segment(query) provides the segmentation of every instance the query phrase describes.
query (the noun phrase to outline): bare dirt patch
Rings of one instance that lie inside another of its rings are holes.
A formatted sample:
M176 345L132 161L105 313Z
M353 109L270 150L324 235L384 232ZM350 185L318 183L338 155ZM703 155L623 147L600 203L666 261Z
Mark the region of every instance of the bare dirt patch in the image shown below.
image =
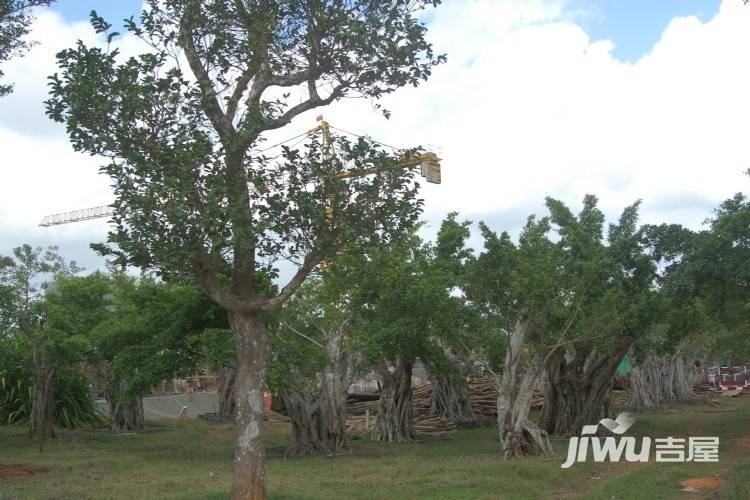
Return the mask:
M680 483L684 488L688 488L698 490L712 490L720 488L725 484L726 480L720 477L714 476L707 476L703 477L695 478L684 480Z
M731 443L738 448L745 449L750 449L750 436L746 436L748 437L739 438L730 440Z
M45 470L28 465L10 464L0 464L0 478L14 478L31 476L45 472Z

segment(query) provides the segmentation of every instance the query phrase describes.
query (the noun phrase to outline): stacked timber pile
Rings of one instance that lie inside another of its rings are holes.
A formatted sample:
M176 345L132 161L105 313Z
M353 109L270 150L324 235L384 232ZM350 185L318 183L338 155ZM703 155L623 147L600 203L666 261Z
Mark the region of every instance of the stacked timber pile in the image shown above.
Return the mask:
M274 422L291 422L289 417L276 412L269 409L270 410L264 410L264 420Z
M471 379L469 385L470 401L472 409L477 417L497 417L497 392L490 377ZM542 408L544 401L544 393L538 389L534 389L531 401L531 408Z
M376 415L378 402L377 400L371 401L354 401L350 399L347 402L346 410L347 418L351 416L364 416L368 413L371 415Z
M432 391L431 384L424 384L413 389L412 409L417 433L436 435L454 432L457 427L455 423L436 416L430 415L430 399ZM346 408L347 418L346 428L349 435L356 436L362 436L373 430L375 425L378 401L359 401L348 399Z
M370 401L354 400L350 398L347 400L346 413L346 432L351 436L362 436L371 431L374 427L376 419L378 400Z
M477 378L469 381L469 387L470 403L474 414L478 417L496 417L497 413L497 393L489 378Z
M456 422L450 421L440 417L432 415L430 413L432 390L432 385L428 383L419 386L413 389L413 412L415 420L415 430L421 434L444 434L456 431L457 426Z
M531 407L533 408L537 408L537 409L542 407L544 403L544 394L541 390L537 389L534 389L534 391L531 402Z
M413 412L415 416L424 415L426 416L430 414L431 399L432 391L432 385L428 383L419 386L413 389Z
M420 415L415 415L415 429L418 434L424 434L437 435L451 433L456 431L457 426L456 422L447 420L438 416Z
M694 384L692 390L693 394L703 394L709 392L717 392L715 388L712 384L708 383L700 383L698 384Z

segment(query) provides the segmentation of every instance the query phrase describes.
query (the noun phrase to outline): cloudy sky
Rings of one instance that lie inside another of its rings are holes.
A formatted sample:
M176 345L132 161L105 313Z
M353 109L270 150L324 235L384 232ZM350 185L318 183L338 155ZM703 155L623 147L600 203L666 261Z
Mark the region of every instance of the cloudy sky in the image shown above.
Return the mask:
M750 180L742 174L750 165L749 127L750 107L750 7L739 0L444 0L444 4L425 17L435 49L448 55L449 62L436 70L432 79L417 89L405 89L385 101L393 116L387 121L361 101L347 101L323 110L326 120L343 129L367 133L381 141L399 146L434 144L443 156L443 184L425 186L426 214L434 228L448 211L457 211L474 221L484 220L496 229L516 233L529 213L544 213L543 198L551 194L577 209L585 193L596 193L609 218L637 199L643 199L642 222L677 222L696 229L721 201L738 191L749 192ZM92 7L112 23L139 12L139 0L59 0L54 8L38 12L32 35L40 43L24 58L5 63L6 80L16 83L16 93L0 100L0 255L25 241L35 245L59 245L64 256L92 269L103 263L87 246L106 237L106 222L92 221L49 228L36 226L44 215L110 203L109 179L98 174L97 159L72 152L63 127L46 119L42 102L46 97L46 77L55 71L54 54L81 39L90 44L97 40L86 19ZM300 116L283 134L290 137L315 125L316 111Z

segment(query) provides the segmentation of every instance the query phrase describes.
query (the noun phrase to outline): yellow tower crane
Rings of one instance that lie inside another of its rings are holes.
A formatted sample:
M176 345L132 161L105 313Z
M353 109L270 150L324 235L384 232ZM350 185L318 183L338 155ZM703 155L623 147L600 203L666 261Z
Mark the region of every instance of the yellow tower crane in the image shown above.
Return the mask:
M109 205L105 205L45 216L38 226L47 227L101 218L111 217L115 210ZM441 160L436 153L428 151L423 153L408 157L401 155L397 165L402 168L407 168L420 165L420 174L428 183L441 184ZM323 154L329 158L332 153L333 143L330 130L334 129L344 133L359 137L359 135L332 126L319 115L318 120L321 124L301 135L309 137L321 132L323 140ZM343 171L331 177L338 179L345 179L376 174L383 171L383 167L374 166L365 170L353 171ZM260 152L273 148L300 137L296 136L262 150ZM329 219L333 217L332 207L326 208L326 214ZM377 143L390 148L398 149L382 143Z

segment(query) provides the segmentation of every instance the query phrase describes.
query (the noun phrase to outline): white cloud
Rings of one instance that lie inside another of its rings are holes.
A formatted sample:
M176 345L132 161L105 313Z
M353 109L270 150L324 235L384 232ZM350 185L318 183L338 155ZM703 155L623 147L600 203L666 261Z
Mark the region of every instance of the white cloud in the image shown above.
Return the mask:
M720 201L739 190L747 191L748 179L742 173L749 163L745 121L750 114L750 67L746 64L750 35L750 8L735 0L725 0L716 16L704 23L693 17L673 19L650 54L631 64L614 59L610 40L593 41L564 11L565 1L454 0L439 7L430 17L430 38L439 52L448 52L449 63L435 70L432 80L416 89L406 88L384 101L394 115L389 122L380 117L364 102L352 99L321 111L335 126L365 133L396 146L432 143L443 148L443 184L425 186L426 208L431 219L454 209L481 219L508 222L510 213L519 226L525 218L519 207L538 208L546 195L556 196L576 207L585 193L596 193L610 217L638 198L644 199L643 218L649 222L677 222L696 227ZM46 98L46 76L55 71L54 54L79 39L94 40L94 34L85 23L67 24L53 13L43 11L34 27L34 35L41 43L27 57L6 65L7 78L16 81L16 94L0 100L0 143L3 178L0 190L0 254L21 241L6 241L9 235L53 241L57 238L99 240L105 237L104 225L92 222L49 230L34 227L44 214L106 203L110 199L109 180L97 174L96 160L72 152L61 127L45 118L40 102ZM318 109L294 120L294 130L311 128ZM296 131L284 131L275 137L291 137Z
M60 15L49 10L39 10L33 25L31 38L38 42L25 57L12 59L5 65L6 81L14 83L14 93L0 100L0 169L2 176L0 183L0 254L6 254L14 247L27 242L36 245L59 245L64 257L77 260L91 270L104 262L94 252L87 248L89 243L106 240L106 223L101 220L78 224L45 228L37 227L43 216L76 209L108 204L112 198L109 178L98 174L99 160L88 155L74 152L68 141L64 125L53 122L45 115L43 101L48 98L47 77L57 71L55 56L60 50L74 46L79 39L88 44L96 43L97 37L88 22L66 23ZM133 37L125 36L119 43L127 54L137 50Z
M411 143L434 142L444 148L444 185L428 188L427 210L440 214L450 210L489 214L539 202L548 194L577 205L585 193L596 193L611 216L636 199L644 198L644 220L681 222L695 227L709 214L705 207L669 209L658 200L701 195L717 204L737 190L746 190L748 180L742 173L749 165L745 121L750 111L750 66L744 63L750 40L750 10L739 2L726 0L715 18L703 24L696 17L674 18L650 54L631 65L614 59L610 40L592 41L580 27L564 19L559 4L550 10L522 11L527 2L452 2L438 9L430 34L437 48L449 52L449 64L435 71L434 78L418 90L407 89L388 101L395 114L386 126L374 119L361 121L360 129L373 129L387 142ZM492 33L486 30L497 18L493 11L507 15ZM331 120L351 121L356 114L331 114Z

